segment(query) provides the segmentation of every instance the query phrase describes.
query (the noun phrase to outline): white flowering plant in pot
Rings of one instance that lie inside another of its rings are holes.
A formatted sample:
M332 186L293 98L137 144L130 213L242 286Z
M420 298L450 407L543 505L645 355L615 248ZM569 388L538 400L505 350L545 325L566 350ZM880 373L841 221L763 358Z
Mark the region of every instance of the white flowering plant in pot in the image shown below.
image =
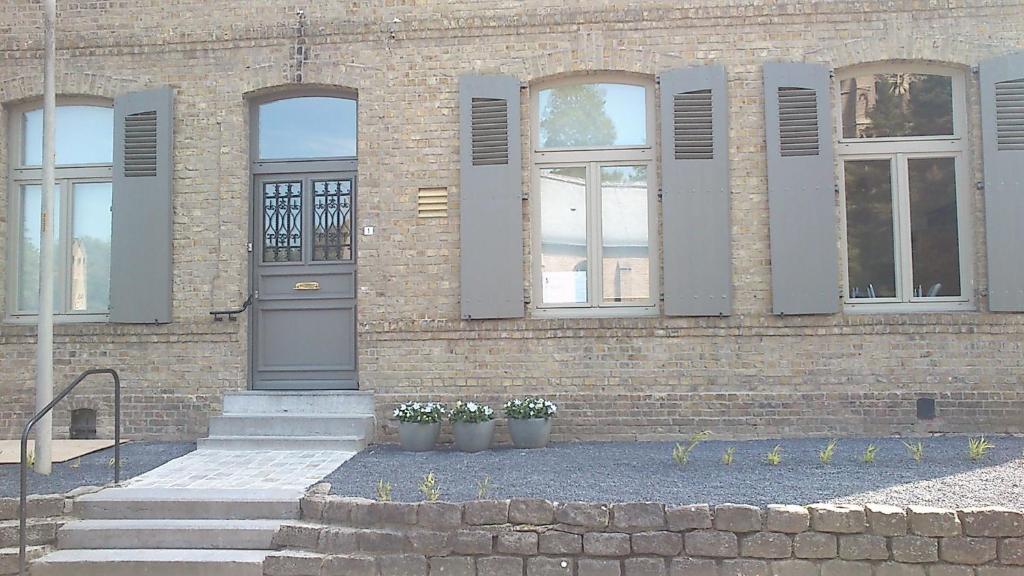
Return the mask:
M419 452L430 450L434 447L440 432L441 424L448 411L444 404L432 402L409 402L399 405L394 411L392 416L400 422L399 429L399 437L402 448L406 450Z
M538 396L530 396L523 398L511 399L504 404L504 411L508 421L509 432L514 446L518 448L543 448L548 444L552 426L552 418L558 411L557 405L550 401Z
M449 418L452 422L456 449L468 452L477 452L489 448L493 440L495 422L493 409L486 405L470 401L466 402L459 400L449 414Z
M405 423L418 423L422 424L437 423L441 422L447 414L447 408L443 403L427 402L408 402L400 405L394 410L393 415L399 421Z
M528 419L549 419L557 413L557 405L552 402L541 397L529 396L521 399L518 398L507 401L504 405L504 412L507 417L511 419L527 420Z

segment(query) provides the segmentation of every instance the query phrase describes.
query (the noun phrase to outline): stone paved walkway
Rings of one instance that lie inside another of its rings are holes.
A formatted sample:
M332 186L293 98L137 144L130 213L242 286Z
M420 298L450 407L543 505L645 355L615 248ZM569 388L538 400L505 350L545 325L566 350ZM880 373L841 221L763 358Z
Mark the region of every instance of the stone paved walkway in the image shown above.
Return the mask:
M245 451L197 450L132 479L121 485L126 488L238 489L293 489L300 492L325 477L353 456L354 452L324 451Z

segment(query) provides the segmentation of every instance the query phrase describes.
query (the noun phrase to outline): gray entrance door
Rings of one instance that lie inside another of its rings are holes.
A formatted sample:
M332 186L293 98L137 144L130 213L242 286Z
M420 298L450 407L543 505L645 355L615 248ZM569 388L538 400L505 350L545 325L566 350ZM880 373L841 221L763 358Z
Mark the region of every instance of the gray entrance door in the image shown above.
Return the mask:
M253 194L253 284L255 297L252 318L252 381L254 389L353 389L357 387L355 337L355 254L353 226L356 189L355 172L261 175L255 178Z

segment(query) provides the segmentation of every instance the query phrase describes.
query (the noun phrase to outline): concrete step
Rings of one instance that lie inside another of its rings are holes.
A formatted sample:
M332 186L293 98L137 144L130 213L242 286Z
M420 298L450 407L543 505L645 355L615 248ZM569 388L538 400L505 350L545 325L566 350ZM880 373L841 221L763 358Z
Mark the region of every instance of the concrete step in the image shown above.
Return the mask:
M267 550L272 549L272 540L283 521L279 520L159 520L82 520L65 524L57 533L59 549L101 549L106 548L129 549L212 549Z
M42 557L31 565L31 576L179 576L189 574L208 576L262 576L262 564L269 551L245 550L199 550L135 549L131 550L100 549L96 550L59 550Z
M296 519L299 515L299 500L302 495L300 490L247 490L148 488L112 488L82 496L75 503L75 513L84 519L202 519L225 520Z
M372 392L352 391L238 391L226 393L224 397L224 414L264 414L268 413L289 414L345 414L354 415L359 414L374 415L374 398Z
M201 450L233 450L237 451L252 450L276 451L287 450L327 450L349 452L357 452L365 448L368 443L368 438L360 436L212 436L197 440L197 447Z
M209 436L294 436L309 437L332 436L371 436L374 428L374 417L369 415L339 415L313 414L295 415L294 414L227 414L210 418L209 425Z

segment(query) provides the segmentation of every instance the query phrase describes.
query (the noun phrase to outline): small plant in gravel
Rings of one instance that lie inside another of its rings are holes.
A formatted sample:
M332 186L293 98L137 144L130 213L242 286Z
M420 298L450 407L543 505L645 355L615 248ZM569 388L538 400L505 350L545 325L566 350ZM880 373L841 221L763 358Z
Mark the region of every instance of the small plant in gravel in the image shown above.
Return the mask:
M392 416L401 422L424 424L430 424L441 422L447 413L446 407L443 403L427 402L408 402L402 404L395 409Z
M77 458L75 461L69 464L69 468L76 469L80 468L81 462L81 458Z
M392 485L390 482L386 482L382 479L380 479L377 484L376 491L376 497L379 502L388 502L392 501Z
M723 464L727 466L731 466L734 460L735 447L728 447L724 452L721 460Z
M922 442L918 441L914 443L909 443L905 441L902 441L910 456L914 461L919 463L923 460L924 450L924 446Z
M441 493L439 484L434 473L430 471L423 479L420 484L419 489L426 501L432 502L439 501Z
M819 450L818 454L819 460L823 465L827 465L831 463L835 455L839 441L835 439L831 439L825 446L823 449Z
M766 455L766 461L769 465L773 466L777 466L781 463L782 459L782 449L781 445L776 444Z
M863 463L868 464L873 464L875 461L878 448L875 444L869 444L866 448L863 454L861 459Z
M981 460L996 445L991 444L983 435L979 438L969 438L968 443L968 456L970 460L975 461Z
M541 397L529 396L521 399L518 398L509 400L504 404L503 409L506 416L511 419L523 420L532 419L549 419L557 413L557 405Z
M491 479L489 475L485 475L477 484L477 499L482 500L487 498L490 492L491 488Z
M114 468L116 463L116 458L112 457L107 461L108 468ZM126 459L122 457L120 460L119 469L123 469L126 463Z
M464 402L459 400L449 414L449 419L453 422L458 422L477 423L486 422L494 419L494 411L489 406L472 402Z
M678 465L683 466L689 461L690 454L698 445L707 439L710 435L710 431L703 431L693 434L689 439L687 444L677 443L673 449L672 458Z
M35 455L34 451L30 450L27 453L26 461L29 468L34 467L35 461Z

